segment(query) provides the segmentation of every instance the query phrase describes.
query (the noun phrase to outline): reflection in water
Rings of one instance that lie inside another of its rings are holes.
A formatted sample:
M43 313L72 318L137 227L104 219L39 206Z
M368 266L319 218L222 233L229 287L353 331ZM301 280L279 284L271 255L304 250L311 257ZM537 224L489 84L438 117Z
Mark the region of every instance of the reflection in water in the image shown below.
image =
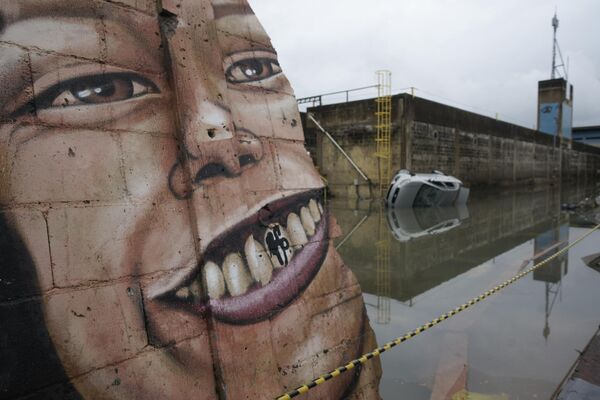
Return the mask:
M433 208L397 210L385 216L383 223L376 213L371 213L368 203L358 208L346 208L341 201L331 201L331 207L344 232L354 232L338 241L339 250L347 264L356 273L364 293L381 294L377 278L383 269L389 273L389 297L410 305L416 296L491 259L552 228L561 217L559 196L547 191L532 193L509 193L502 195L474 194L467 207ZM390 266L389 271L381 262L385 257L385 249L381 246L392 239L389 251Z
M390 249L391 243L384 220L385 207L381 204L379 208L378 219L378 240L376 244L377 252L377 281L376 279L377 286L376 290L377 298L377 318L376 322L379 324L388 324L391 320L390 293L391 288L390 283Z
M343 200L334 199L330 205L345 235L337 240L338 250L361 284L370 319L379 343L386 342L456 306L556 253L581 232L569 222L573 216L560 212L561 196L550 189L536 192L472 193L467 209L433 209L372 212L369 203L346 205ZM384 373L380 387L382 398L431 399L448 389L442 384L451 360L464 367L464 374L459 374L462 383L455 390L492 394L509 393L510 398L548 397L569 368L576 356L571 349L583 347L597 326L597 321L588 313L597 313L591 305L600 301L600 291L588 289L600 283L600 275L587 268L578 268L582 257L595 268L600 262L597 244L600 234L567 253L562 254L506 290L484 302L383 358ZM545 318L541 333L540 318ZM569 328L578 325L577 333Z
M388 225L394 238L400 241L406 241L424 236L443 233L455 228L460 225L463 220L469 217L467 205L459 205L461 206L405 208L399 209L390 208L386 209Z
M550 333L549 318L559 292L562 296L561 287L562 278L568 273L568 250L548 262L543 267L538 269L533 272L533 280L545 282L545 323L543 331L544 338L547 342ZM534 264L537 264L554 255L569 244L569 224L564 224L538 235L534 240Z
M391 319L390 306L390 238L389 232L396 240L403 242L429 235L442 234L460 225L462 220L468 218L468 210L465 204L457 206L436 207L396 208L388 208L380 207L378 240L376 244L377 252L377 278L376 283L377 305L377 324L389 323ZM383 217L385 212L389 233L384 229ZM411 299L408 304L413 304Z

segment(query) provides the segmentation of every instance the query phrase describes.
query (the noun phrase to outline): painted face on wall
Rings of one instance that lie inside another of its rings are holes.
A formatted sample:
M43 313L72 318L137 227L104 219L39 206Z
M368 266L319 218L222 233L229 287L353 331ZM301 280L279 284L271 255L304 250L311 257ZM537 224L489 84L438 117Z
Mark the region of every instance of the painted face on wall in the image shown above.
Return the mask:
M129 6L94 0L23 1L0 4L0 101L2 120L0 131L0 200L4 217L25 242L36 266L47 328L68 376L84 398L217 398L219 392L230 398L270 398L354 357L373 344L365 319L360 288L328 241L337 228L324 207L321 180L303 146L303 134L295 99L266 33L244 0L164 0L157 16L154 1L125 1ZM336 379L314 391L314 398L340 398L374 380L377 373L371 369Z

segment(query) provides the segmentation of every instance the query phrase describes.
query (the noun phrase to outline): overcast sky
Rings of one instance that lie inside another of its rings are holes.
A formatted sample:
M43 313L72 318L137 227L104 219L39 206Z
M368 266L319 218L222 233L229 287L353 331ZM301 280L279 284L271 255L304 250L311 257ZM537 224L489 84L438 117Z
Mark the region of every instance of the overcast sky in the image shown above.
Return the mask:
M298 98L334 91L375 84L375 70L388 68L392 73L392 93L407 87L417 87L417 95L494 117L497 112L500 119L531 127L536 125L537 81L551 78L552 33L551 20L556 6L560 23L558 38L565 62L569 59L569 80L574 86L574 126L600 125L600 0L396 0L249 0L278 51L280 63L291 82ZM376 95L373 90L362 95Z

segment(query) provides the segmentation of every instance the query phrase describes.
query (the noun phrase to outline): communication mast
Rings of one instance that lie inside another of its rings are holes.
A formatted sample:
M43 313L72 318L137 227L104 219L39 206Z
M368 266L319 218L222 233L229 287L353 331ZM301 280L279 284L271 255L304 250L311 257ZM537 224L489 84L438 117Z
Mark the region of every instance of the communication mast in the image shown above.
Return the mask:
M558 44L557 37L557 30L559 26L559 22L556 11L552 19L553 33L553 47L552 60L551 79L559 78L563 78L568 81L568 72L565 67L565 65L560 48ZM560 60L560 64L557 64L556 55L558 54ZM562 69L563 75L560 74L559 68Z

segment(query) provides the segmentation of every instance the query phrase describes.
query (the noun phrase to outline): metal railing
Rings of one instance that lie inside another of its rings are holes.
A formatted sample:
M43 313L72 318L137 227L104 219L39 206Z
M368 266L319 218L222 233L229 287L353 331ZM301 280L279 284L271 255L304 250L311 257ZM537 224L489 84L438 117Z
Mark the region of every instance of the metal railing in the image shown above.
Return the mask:
M297 104L306 104L311 103L312 107L317 107L323 105L323 98L337 95L341 94L345 94L345 102L350 102L350 93L378 87L378 85L371 85L367 86L356 88L339 91L327 93L306 97L297 99Z

